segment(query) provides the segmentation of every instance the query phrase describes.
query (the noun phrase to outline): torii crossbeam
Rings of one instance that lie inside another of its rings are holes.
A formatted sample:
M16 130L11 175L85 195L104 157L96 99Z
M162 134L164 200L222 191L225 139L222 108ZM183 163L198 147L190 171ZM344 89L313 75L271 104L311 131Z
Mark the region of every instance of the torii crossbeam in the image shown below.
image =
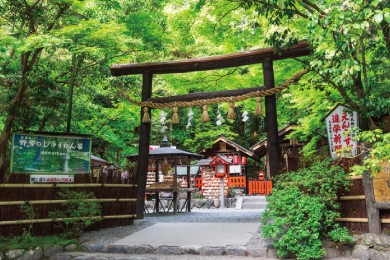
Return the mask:
M154 74L184 73L188 72L212 70L254 64L262 63L263 67L264 85L264 89L271 89L275 87L274 80L273 61L304 56L311 54L311 48L307 42L301 42L293 46L278 53L272 48L265 48L237 53L185 60L136 64L116 64L110 67L111 73L114 76L141 74L143 75L143 81L141 101L144 102L150 100L152 96L152 79ZM146 185L151 127L151 123L141 123L140 130L139 149L137 165L137 216L140 220L144 218L144 200ZM265 101L266 115L265 119L268 149L267 155L269 159L269 171L270 176L275 176L278 172L280 152L278 137L277 117L276 108L276 99L275 95L265 96ZM141 108L141 120L143 117L143 112ZM182 95L183 100L186 99L186 95Z

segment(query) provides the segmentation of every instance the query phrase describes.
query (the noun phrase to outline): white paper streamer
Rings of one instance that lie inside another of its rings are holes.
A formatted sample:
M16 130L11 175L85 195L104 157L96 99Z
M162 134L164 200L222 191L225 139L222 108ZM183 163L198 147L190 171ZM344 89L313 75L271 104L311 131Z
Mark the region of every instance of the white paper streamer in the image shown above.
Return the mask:
M160 132L163 133L165 132L168 127L165 125L165 121L166 119L165 114L163 110L161 110L160 113L160 118L159 122L160 121L162 126Z
M217 117L216 125L218 126L223 125L221 124L225 121L224 120L221 114L220 109L220 104L218 104Z
M188 120L186 128L187 130L191 125L191 121L192 123L194 113L193 112L191 107L190 106L188 116Z
M248 115L248 112L246 111L245 110L242 114L242 120L244 123L250 118L246 115Z

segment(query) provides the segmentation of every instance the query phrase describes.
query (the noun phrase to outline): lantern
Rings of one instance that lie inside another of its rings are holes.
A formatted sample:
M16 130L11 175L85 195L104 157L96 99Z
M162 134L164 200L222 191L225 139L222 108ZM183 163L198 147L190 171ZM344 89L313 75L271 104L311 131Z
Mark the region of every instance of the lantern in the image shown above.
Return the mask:
M216 156L212 162L209 164L215 166L215 177L219 178L223 178L227 177L229 173L228 172L228 168L229 162L228 162L222 158L218 156Z

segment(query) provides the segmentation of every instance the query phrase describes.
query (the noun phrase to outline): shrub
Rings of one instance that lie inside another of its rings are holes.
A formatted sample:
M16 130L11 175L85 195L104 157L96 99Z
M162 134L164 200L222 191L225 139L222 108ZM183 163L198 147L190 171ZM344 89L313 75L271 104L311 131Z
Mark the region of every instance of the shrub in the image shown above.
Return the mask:
M325 251L322 244L322 239L328 239L337 243L350 242L351 238L345 228L341 228L334 220L340 215L335 210L339 208L339 204L335 200L337 196L337 191L341 188L346 188L349 183L342 168L337 166L332 166L329 159L315 164L310 167L280 175L277 179L272 195L268 196L267 200L269 202L262 218L262 222L264 226L262 230L264 237L273 239L273 245L277 251L277 253L281 258L291 252L299 259L318 259L325 255Z
M33 220L36 216L35 210L31 204L26 203L19 206L20 211L23 215L23 218L29 220ZM22 237L27 243L32 240L32 236L31 233L33 228L33 224L31 223L29 223L27 231L24 227Z
M50 212L49 215L52 218L62 218L64 219L63 223L62 221L58 222L58 225L63 229L66 236L69 237L77 237L89 226L96 222L102 219L96 216L101 216L101 204L93 200L97 198L91 193L81 192L67 190L63 190L59 192L59 197L66 201L63 205L63 209Z

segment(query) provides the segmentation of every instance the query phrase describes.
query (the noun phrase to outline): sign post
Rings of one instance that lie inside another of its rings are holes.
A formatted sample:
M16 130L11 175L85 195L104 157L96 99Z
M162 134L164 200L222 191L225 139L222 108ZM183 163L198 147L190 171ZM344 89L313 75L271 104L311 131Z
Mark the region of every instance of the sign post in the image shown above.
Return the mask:
M355 135L351 130L358 127L358 116L356 111L353 111L347 107L340 104L339 103L332 111L328 113L325 120L326 122L330 152L332 158L343 157L351 157L356 156L357 152L357 143L354 139Z
M11 173L19 173L53 175L72 175L80 173L90 173L91 141L90 136L81 136L53 134L38 134L14 133L13 138L11 157ZM40 179L45 179L41 175ZM67 181L72 180L67 177Z

